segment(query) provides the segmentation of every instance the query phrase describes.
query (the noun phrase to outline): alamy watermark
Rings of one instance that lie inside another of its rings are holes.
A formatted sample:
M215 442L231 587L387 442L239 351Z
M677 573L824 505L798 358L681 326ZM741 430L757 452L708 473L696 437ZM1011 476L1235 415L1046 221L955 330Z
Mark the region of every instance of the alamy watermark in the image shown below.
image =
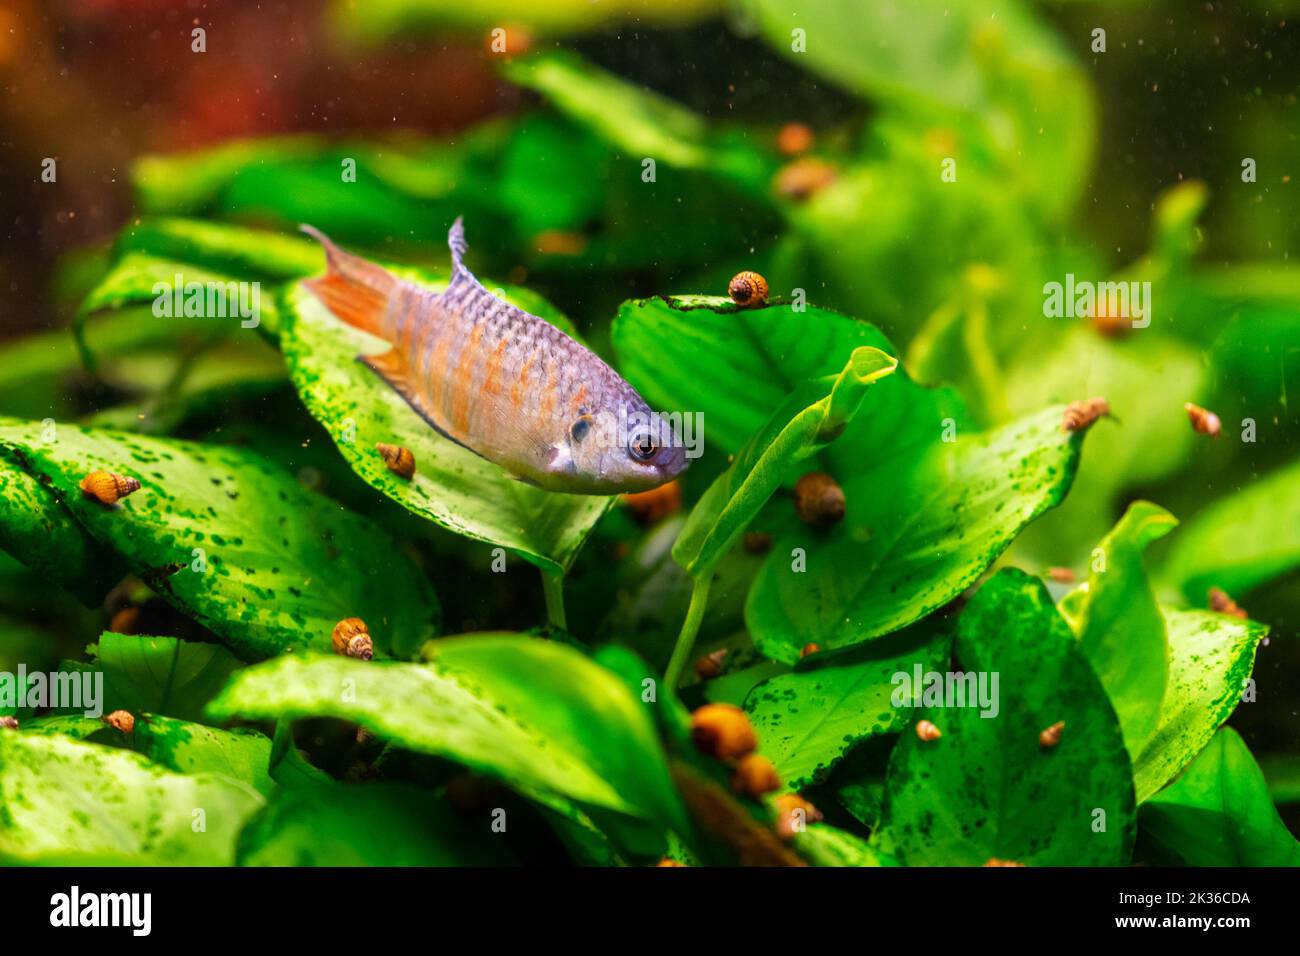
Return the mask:
M29 707L38 709L81 710L86 717L97 718L103 716L103 672L97 671L27 672L25 664L19 664L17 672L0 671L0 707L21 709Z
M1067 273L1064 283L1051 281L1043 286L1045 316L1051 318L1090 318L1102 316L1118 319L1129 318L1133 328L1147 328L1151 321L1151 281L1077 281L1072 273Z
M982 718L995 718L1000 711L999 672L951 672L926 671L918 662L912 672L898 671L890 678L894 688L890 702L897 708L921 706L927 708L978 707Z
M242 328L256 328L260 323L260 285L259 281L247 282L185 281L183 275L175 274L171 283L159 280L151 289L154 299L152 310L155 317L162 318L196 317L219 318L240 318Z

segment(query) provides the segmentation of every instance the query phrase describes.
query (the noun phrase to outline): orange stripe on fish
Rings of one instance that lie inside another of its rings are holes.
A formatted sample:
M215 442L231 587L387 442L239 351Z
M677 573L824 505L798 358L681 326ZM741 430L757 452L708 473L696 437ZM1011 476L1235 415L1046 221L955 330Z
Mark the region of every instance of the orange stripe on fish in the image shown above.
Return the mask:
M470 400L473 390L474 367L479 355L479 346L484 330L484 325L476 325L472 330L467 341L461 350L452 381L454 390L450 418L454 426L462 431L468 430Z
M482 389L485 394L494 396L500 394L500 386L498 380L508 343L508 339L502 338L497 344L490 355L488 360Z

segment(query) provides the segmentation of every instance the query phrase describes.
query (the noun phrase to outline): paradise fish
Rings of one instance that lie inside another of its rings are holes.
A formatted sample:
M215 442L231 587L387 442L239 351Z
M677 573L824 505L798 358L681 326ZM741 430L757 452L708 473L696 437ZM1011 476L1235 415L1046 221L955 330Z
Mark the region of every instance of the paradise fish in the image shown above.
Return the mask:
M509 472L513 477L549 490L585 494L610 494L647 490L667 482L688 467L684 447L664 417L655 415L635 390L594 353L551 324L492 295L463 265L466 244L460 217L449 231L453 275L446 289L438 294L399 278L373 262L343 251L314 227L301 227L325 247L328 272L303 284L340 320L387 341L393 347L379 355L361 355L358 359L384 378L435 430Z

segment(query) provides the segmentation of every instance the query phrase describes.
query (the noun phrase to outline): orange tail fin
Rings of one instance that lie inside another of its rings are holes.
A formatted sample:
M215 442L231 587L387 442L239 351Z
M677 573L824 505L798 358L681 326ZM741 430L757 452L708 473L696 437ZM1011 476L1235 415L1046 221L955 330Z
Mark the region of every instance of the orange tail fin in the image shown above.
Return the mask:
M345 252L318 230L308 225L302 225L300 229L320 242L325 249L328 267L325 275L305 281L304 286L341 320L371 334L383 337L384 319L390 295L397 283L397 279L381 267L358 256Z

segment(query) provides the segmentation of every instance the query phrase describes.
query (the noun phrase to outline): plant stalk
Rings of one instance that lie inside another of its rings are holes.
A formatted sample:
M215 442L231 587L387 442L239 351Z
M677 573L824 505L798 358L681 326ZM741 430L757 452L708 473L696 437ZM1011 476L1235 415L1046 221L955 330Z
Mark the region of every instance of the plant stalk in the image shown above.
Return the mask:
M687 614L678 637L665 673L665 684L671 690L675 690L683 670L689 659L706 609L712 574L710 570L695 578Z
M568 630L564 604L563 587L563 573L555 573L542 569L541 573L546 609L548 625Z

